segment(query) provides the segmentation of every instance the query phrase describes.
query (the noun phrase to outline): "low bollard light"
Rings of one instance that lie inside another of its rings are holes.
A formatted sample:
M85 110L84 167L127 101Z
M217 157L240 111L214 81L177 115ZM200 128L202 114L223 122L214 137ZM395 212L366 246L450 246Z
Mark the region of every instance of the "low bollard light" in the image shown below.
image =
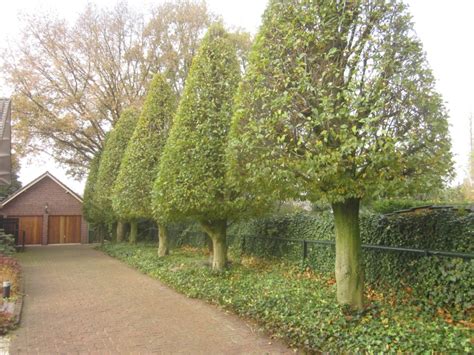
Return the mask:
M11 285L10 281L4 281L3 284L3 294L2 292L3 298L8 298L10 297Z

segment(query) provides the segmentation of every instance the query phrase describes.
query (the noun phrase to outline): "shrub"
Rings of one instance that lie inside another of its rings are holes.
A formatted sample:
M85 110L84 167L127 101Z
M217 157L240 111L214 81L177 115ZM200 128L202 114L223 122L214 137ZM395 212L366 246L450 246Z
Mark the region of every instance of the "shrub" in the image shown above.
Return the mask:
M11 296L15 296L19 290L19 284L21 271L21 267L18 261L14 257L4 255L0 255L0 285L5 281L11 281Z
M15 239L13 235L4 233L4 230L0 229L0 255L10 255L14 254L16 250L15 247Z
M0 285L5 281L11 281L11 290L10 297L14 298L18 295L19 291L19 287L21 279L21 268L19 262L15 259L10 256L8 256L1 254L0 257ZM15 326L15 316L7 311L0 310L0 336L6 333Z

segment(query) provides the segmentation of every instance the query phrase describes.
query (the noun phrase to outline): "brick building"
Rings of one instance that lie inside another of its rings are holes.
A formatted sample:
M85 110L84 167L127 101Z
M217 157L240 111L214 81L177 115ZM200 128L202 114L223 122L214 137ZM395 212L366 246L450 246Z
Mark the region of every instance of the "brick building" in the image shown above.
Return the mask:
M18 242L21 243L24 234L26 245L43 244L88 243L88 226L82 214L82 198L48 172L47 172L16 192L1 203L0 208L0 215L3 219L6 231L12 233L18 232Z

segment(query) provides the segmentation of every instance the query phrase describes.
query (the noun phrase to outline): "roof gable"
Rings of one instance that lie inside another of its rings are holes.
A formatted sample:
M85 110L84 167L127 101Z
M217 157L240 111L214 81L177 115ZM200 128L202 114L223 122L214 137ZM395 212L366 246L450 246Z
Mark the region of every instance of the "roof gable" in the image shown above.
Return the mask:
M83 203L83 199L76 193L55 177L50 173L46 172L31 182L20 189L3 201L0 206L3 207L15 199L26 191L30 190L34 186L45 179L45 178L49 178L81 203Z

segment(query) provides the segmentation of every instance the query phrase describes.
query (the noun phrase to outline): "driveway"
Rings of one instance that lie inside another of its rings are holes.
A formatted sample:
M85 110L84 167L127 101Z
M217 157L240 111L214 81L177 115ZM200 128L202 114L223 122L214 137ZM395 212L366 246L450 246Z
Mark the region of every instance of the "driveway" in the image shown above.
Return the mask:
M236 354L293 353L287 347L257 331L255 327L230 314L204 302L188 298L170 289L159 282L86 245L76 246L48 246L27 248L26 252L20 255L25 282L25 297L20 328L11 334L10 353L38 353L42 354L65 353L91 353L102 354L133 353Z

